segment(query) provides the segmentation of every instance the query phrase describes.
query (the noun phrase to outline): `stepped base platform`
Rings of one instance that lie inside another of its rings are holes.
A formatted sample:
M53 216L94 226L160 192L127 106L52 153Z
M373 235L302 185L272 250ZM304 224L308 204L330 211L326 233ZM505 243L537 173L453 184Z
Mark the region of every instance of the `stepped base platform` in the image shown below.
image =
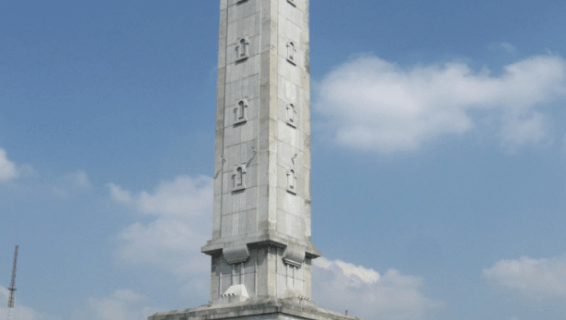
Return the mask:
M347 315L319 308L315 306L313 302L297 298L280 299L272 298L270 299L240 302L222 305L205 305L197 308L180 310L157 313L147 318L150 320L219 320L223 319L242 320L311 320L364 320L361 318Z

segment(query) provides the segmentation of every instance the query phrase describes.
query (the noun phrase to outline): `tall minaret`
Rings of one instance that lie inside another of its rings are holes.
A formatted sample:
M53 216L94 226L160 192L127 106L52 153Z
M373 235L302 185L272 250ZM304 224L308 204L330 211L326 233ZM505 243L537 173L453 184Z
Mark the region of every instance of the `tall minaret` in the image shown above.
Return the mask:
M219 304L268 298L297 298L307 300L311 299L311 260L321 255L311 241L310 145L309 48L309 0L221 0L218 67L213 226L212 238L201 250L212 257L211 280L211 303Z
M212 259L210 303L201 307L157 313L147 320L201 320L205 319L272 320L361 320L354 317L317 308L311 300L311 260L321 255L311 241L309 61L309 0L220 0L220 19L215 152L213 225L212 239L201 249Z

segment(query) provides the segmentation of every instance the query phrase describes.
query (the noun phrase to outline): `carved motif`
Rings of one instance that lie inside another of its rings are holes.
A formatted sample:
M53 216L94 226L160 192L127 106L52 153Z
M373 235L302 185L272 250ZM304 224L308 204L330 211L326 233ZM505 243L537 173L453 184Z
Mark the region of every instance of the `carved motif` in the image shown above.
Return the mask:
M287 191L293 194L296 194L296 177L295 170L293 169L291 169L287 171Z
M295 58L296 54L296 50L294 42L293 43L292 41L287 43L287 61L294 65L296 65L296 61Z
M236 52L237 56L236 58L236 62L242 61L248 58L249 56L249 40L245 37L238 40L238 44L236 47Z
M247 121L247 115L248 103L246 99L245 99L238 101L236 108L235 107L233 111L234 113L234 125L237 125L243 123Z
M291 126L295 128L297 127L297 113L294 104L290 103L286 105L286 123Z
M246 166L247 165L243 164L236 167L232 176L233 183L232 187L232 191L237 191L244 190L246 187Z

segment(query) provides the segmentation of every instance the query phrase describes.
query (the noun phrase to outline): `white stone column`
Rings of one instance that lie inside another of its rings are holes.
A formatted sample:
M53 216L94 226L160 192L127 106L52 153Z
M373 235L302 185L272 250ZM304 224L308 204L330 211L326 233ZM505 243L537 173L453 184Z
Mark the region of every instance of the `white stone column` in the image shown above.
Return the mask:
M212 257L211 280L211 300L220 303L231 302L236 291L242 294L244 288L247 296L236 300L272 297L295 297L311 298L310 260L321 255L311 241L310 138L309 11L309 0L221 0L218 65L213 225L212 238L201 250ZM232 285L232 265L243 265L239 269L243 283ZM292 266L292 278L289 282L288 265Z

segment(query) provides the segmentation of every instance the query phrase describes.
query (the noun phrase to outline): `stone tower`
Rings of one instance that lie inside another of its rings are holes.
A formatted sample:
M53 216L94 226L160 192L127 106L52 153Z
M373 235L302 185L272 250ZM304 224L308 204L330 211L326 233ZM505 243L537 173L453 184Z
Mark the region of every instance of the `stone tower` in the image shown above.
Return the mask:
M212 237L201 250L212 259L210 301L208 305L197 308L155 314L148 319L154 320L223 319L227 318L258 319L354 319L348 316L316 308L311 299L311 261L321 254L311 241L310 144L309 7L309 0L220 0L220 19L217 92L213 224Z
M222 0L221 7L216 123L215 178L212 239L201 250L212 257L211 300L214 304L228 291L245 289L247 297L242 294L241 299L283 298L293 296L311 298L311 259L321 255L311 241L310 188L309 36L308 0Z

